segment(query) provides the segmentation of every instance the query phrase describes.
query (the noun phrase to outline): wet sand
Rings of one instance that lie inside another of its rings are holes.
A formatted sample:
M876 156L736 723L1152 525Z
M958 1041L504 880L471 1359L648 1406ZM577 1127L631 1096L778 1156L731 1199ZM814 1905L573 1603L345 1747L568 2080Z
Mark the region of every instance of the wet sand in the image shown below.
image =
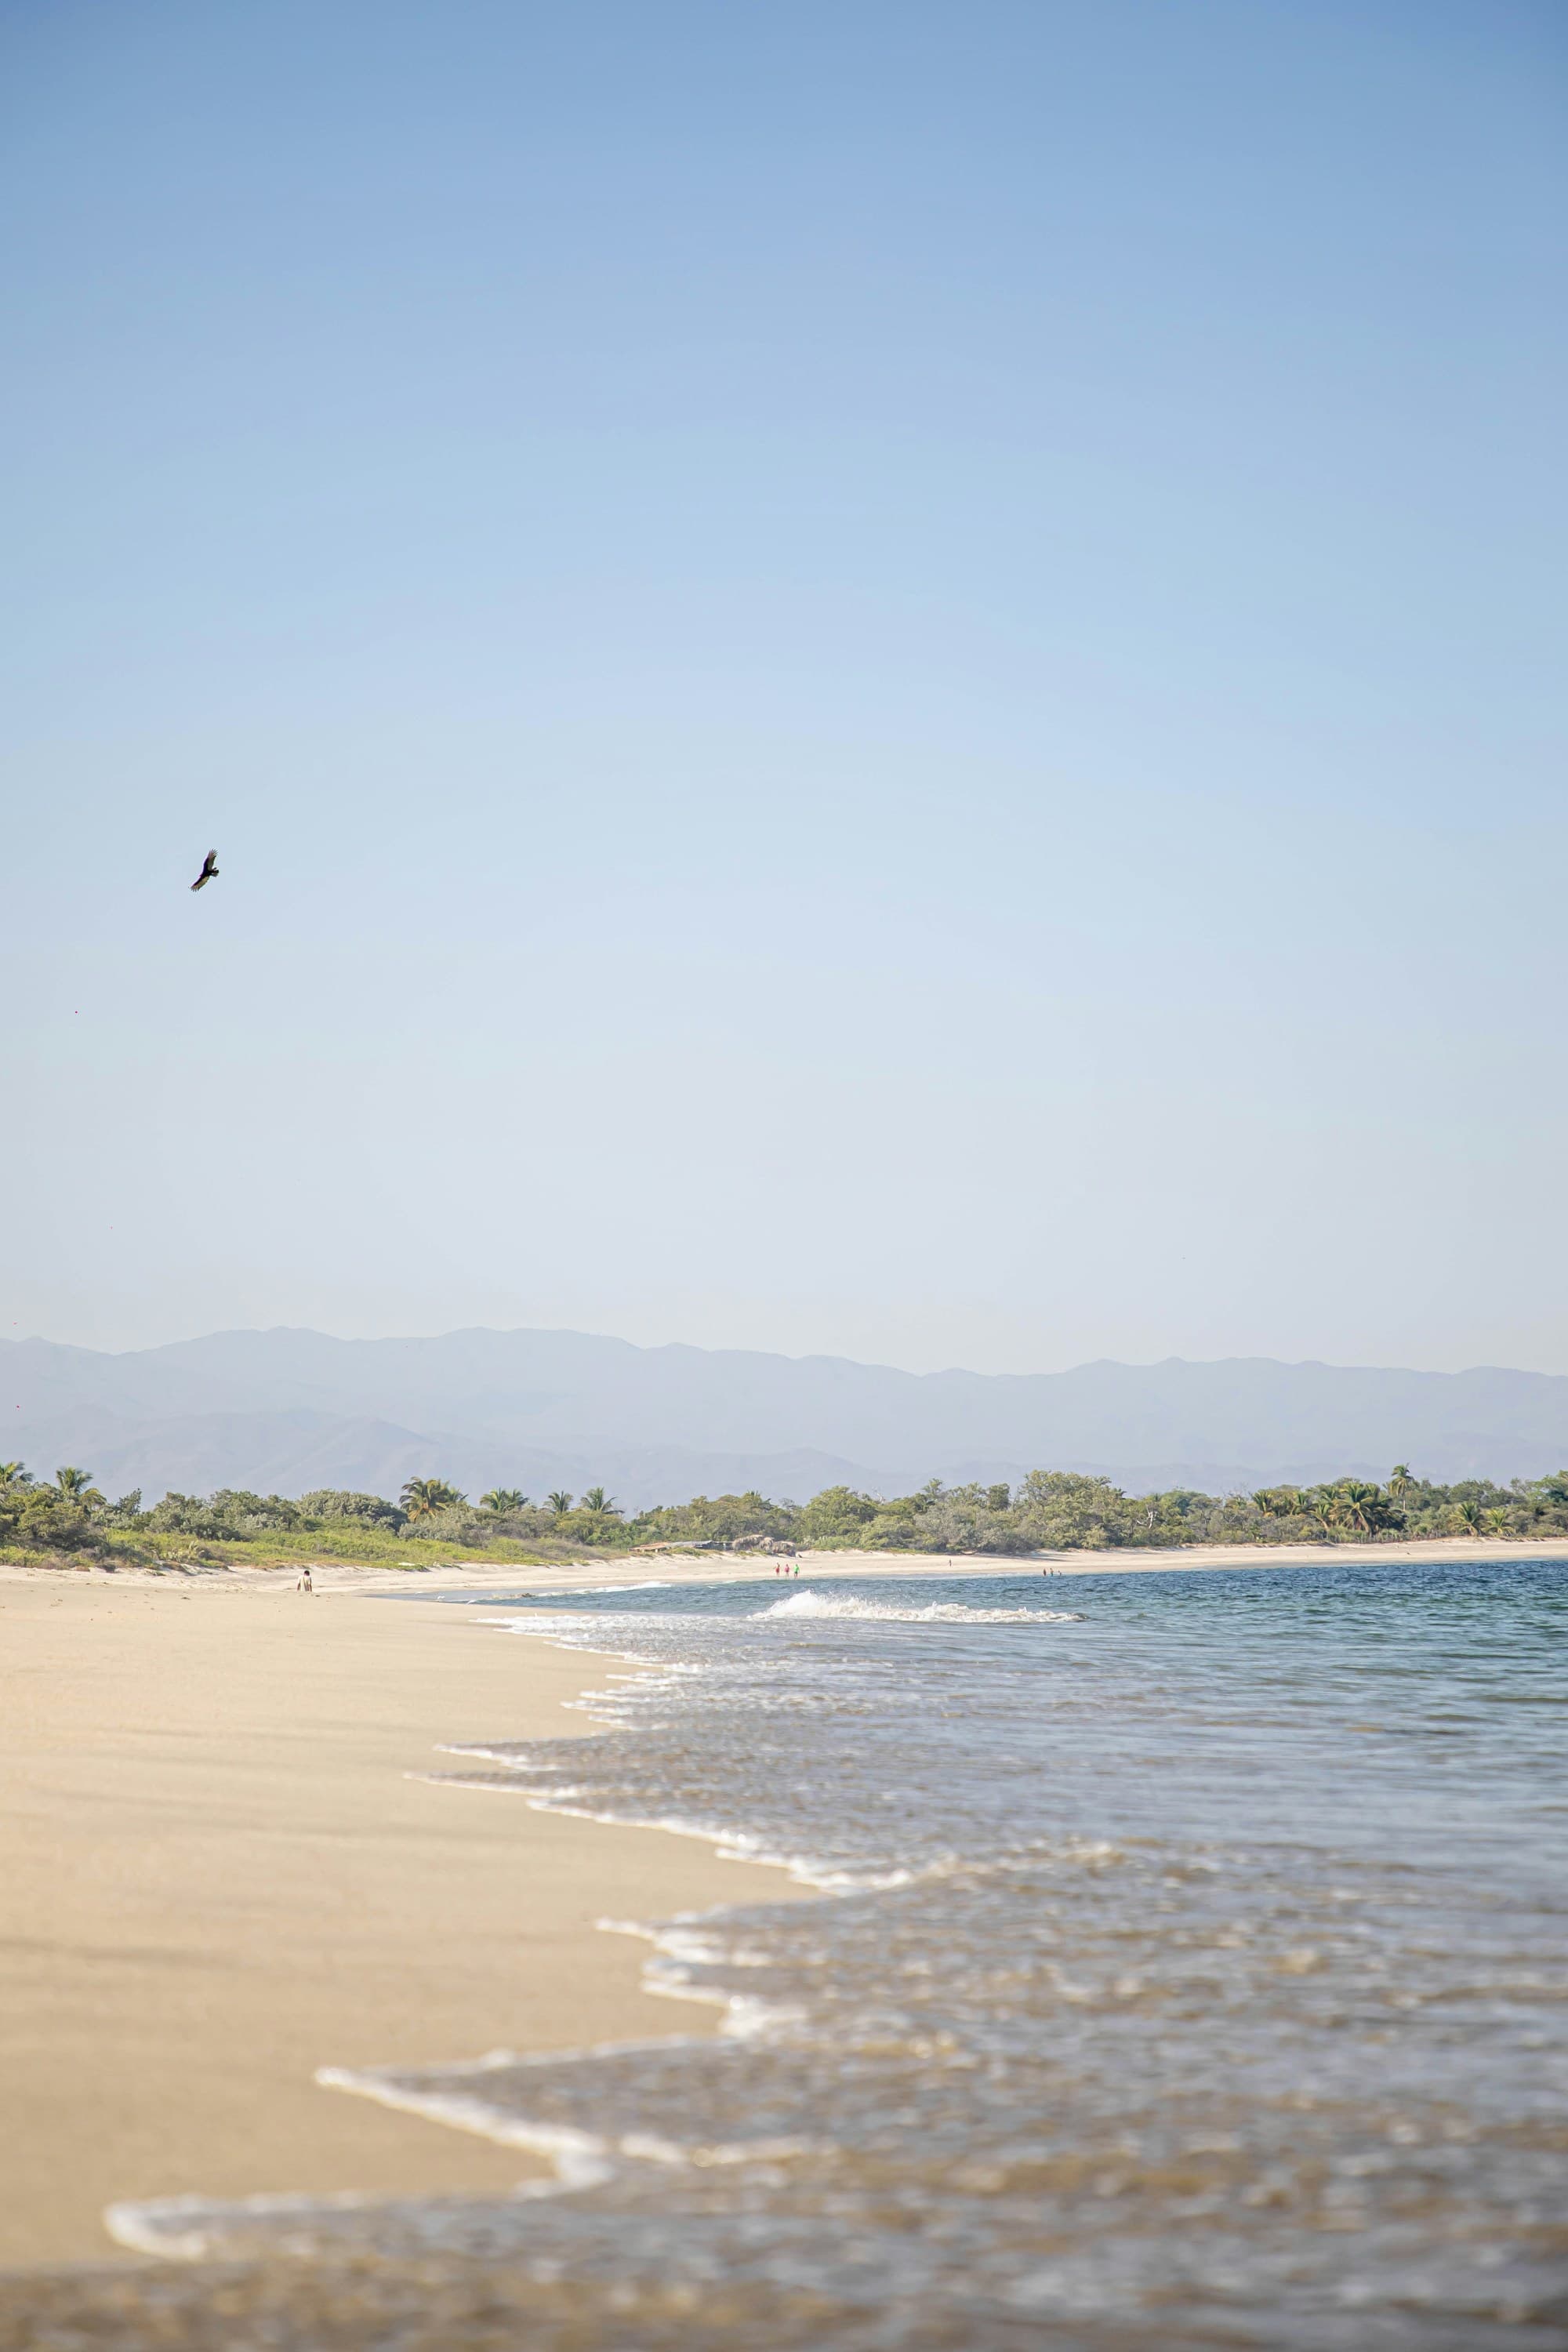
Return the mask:
M603 1916L653 1917L791 1891L782 1875L721 1860L700 1843L544 1815L518 1800L431 1784L412 1775L450 1768L441 1739L571 1734L592 1726L562 1705L616 1669L490 1629L478 1613L332 1592L300 1596L290 1577L152 1581L47 1570L0 1581L0 2068L6 2084L7 2128L0 2147L0 2266L124 2259L101 2225L110 2201L185 2192L500 2190L534 2169L528 2157L314 2084L314 2070L711 2031L717 2013L652 1998L640 1989L641 1945L595 1929Z

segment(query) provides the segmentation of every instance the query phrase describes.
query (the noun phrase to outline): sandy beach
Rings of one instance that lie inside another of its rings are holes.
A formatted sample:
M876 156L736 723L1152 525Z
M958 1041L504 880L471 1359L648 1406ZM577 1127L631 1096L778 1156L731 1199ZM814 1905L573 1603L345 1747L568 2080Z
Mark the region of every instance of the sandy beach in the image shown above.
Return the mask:
M754 1873L688 1840L565 1819L417 1777L447 1769L442 1740L585 1734L590 1719L565 1705L616 1667L500 1632L483 1612L429 1605L408 1592L413 1578L326 1565L310 1599L287 1570L219 1570L187 1577L60 1569L0 1570L0 1883L6 1892L0 1954L0 2052L10 2097L0 2215L0 2267L113 2257L101 2216L111 2201L187 2192L499 2190L533 2168L530 2158L314 2084L314 2071L712 2031L712 2013L652 1998L640 1986L642 1947L595 1927L604 1916L651 1918L794 1891L778 1872ZM432 1589L556 1591L623 1583L768 1578L767 1561L703 1556L525 1571L482 1563L431 1575ZM1289 1566L1324 1559L1327 1547L1059 1556L1062 1574ZM1038 1561L839 1553L802 1558L810 1580L1039 1570ZM1343 1560L1542 1556L1535 1548L1453 1542L1332 1548Z
M780 1874L749 1871L688 1840L584 1823L409 1776L443 1769L441 1739L587 1731L562 1705L614 1668L490 1629L473 1612L294 1590L291 1578L149 1581L45 1571L0 1583L0 1883L5 1890L0 1958L0 2060L7 2087L0 2266L124 2258L101 2224L110 2201L193 2191L501 2189L531 2170L527 2156L314 2085L314 2069L711 2031L712 2012L649 1997L640 1989L641 1945L595 1928L602 1916L653 1917L790 1890Z
M1390 1542L1204 1546L1065 1551L1032 1554L802 1551L795 1561L802 1577L818 1582L886 1577L1086 1575L1152 1574L1169 1571L1278 1570L1338 1562L1346 1565L1383 1562L1433 1565L1473 1559L1535 1560L1564 1557L1568 1542L1455 1537ZM602 1561L529 1569L477 1559L420 1575L426 1591L561 1593L567 1603L574 1590L640 1584L768 1581L775 1566L771 1557L719 1552L606 1556ZM412 1577L329 1561L315 1571L320 1588L406 1594ZM282 1571L235 1568L227 1575L276 1584Z
M1359 1543L1224 1544L1174 1548L1114 1548L1016 1554L802 1549L792 1564L811 1580L963 1575L1117 1575L1215 1570L1278 1570L1334 1562L1434 1564L1475 1559L1539 1560L1568 1555L1568 1540L1458 1537ZM318 1591L407 1598L485 1592L560 1595L568 1605L574 1591L632 1585L767 1581L776 1564L770 1555L672 1549L668 1552L607 1552L601 1558L527 1565L482 1558L407 1570L323 1558L311 1562ZM294 1583L299 1563L261 1565L237 1559L223 1566L149 1570L124 1561L108 1574L97 1565L0 1563L0 1592L9 1586L43 1582L58 1591L74 1583L184 1591L248 1588L274 1591Z

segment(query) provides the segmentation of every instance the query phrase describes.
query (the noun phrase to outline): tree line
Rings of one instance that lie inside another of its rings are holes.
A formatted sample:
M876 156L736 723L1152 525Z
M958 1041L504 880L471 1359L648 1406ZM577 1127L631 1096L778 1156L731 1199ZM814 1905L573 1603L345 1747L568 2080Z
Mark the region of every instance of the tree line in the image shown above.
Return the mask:
M934 1478L913 1494L889 1498L832 1486L803 1504L748 1494L705 1496L629 1514L599 1485L579 1496L559 1489L534 1502L520 1488L496 1486L475 1501L438 1475L407 1480L395 1502L369 1493L321 1488L293 1498L228 1488L200 1497L172 1491L145 1510L140 1490L109 1500L85 1468L65 1465L47 1482L17 1462L0 1463L0 1543L32 1550L69 1550L108 1537L171 1536L231 1542L357 1530L480 1548L498 1538L616 1552L659 1542L721 1549L787 1542L804 1549L993 1554L1257 1543L1343 1542L1447 1536L1516 1538L1568 1538L1568 1470L1504 1486L1479 1478L1442 1486L1399 1464L1383 1484L1348 1477L1310 1486L1280 1486L1216 1497L1188 1487L1131 1496L1103 1476L1034 1471L1017 1484L945 1485Z

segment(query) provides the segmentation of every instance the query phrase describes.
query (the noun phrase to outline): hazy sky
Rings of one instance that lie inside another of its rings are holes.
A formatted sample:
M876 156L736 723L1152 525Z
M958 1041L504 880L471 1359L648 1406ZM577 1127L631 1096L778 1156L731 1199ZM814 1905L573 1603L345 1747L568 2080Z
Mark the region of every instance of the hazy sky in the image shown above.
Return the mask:
M350 1335L523 1322L991 1370L1226 1352L1568 1370L1563 597L1568 17L1558 0L563 0L17 2L0 14L5 463L3 1330L123 1347L234 1324L309 1323ZM186 886L215 843L222 878L194 898Z

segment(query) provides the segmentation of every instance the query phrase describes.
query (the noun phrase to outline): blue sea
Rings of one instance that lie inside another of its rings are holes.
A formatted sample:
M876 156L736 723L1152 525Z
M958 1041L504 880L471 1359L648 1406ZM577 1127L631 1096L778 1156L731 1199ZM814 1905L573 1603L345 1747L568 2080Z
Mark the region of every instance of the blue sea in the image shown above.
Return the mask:
M722 2007L721 2036L690 2036L673 2005L668 2041L529 2060L434 2049L424 2067L324 2080L551 2155L559 2185L507 2200L229 2204L191 2198L121 2212L121 2234L142 2248L202 2259L498 2265L540 2296L538 2346L824 2347L867 2352L997 2347L1262 2347L1471 2352L1568 2347L1568 1562L1340 1565L1273 1570L797 1580L567 1593L546 1583L480 1604L502 1638L545 1639L578 1649L596 1738L517 1742L493 1723L446 1759L453 1779L563 1811L706 1836L759 1867L737 1873L737 1907L697 1919L613 1923L644 1938L651 1983ZM778 1867L821 1892L814 1903L770 1901Z

